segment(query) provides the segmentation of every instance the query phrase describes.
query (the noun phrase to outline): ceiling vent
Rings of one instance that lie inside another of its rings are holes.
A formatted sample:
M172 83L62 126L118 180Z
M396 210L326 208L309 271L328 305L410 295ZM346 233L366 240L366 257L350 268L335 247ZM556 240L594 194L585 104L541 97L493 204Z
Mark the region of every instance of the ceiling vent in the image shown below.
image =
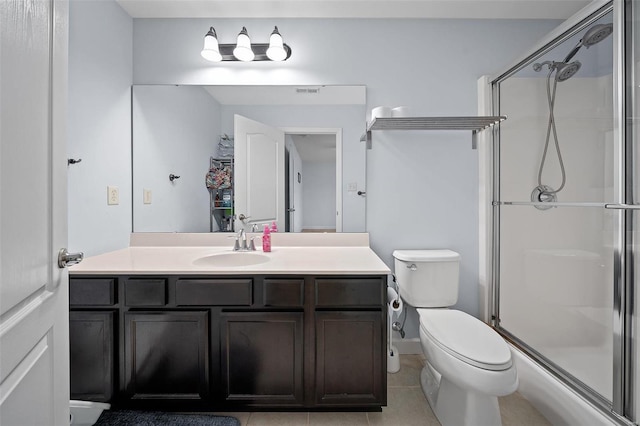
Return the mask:
M296 93L302 93L315 94L319 94L320 90L320 88L296 88Z

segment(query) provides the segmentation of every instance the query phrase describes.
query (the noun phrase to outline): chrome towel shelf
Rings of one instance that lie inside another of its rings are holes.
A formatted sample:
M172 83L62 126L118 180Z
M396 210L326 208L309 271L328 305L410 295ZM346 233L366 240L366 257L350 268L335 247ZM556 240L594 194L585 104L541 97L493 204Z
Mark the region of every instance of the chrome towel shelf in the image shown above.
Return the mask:
M377 130L472 130L472 148L475 149L477 145L475 137L478 132L493 126L505 120L507 116L467 116L465 117L406 117L378 118L374 119L368 124L366 132L361 138L362 141L367 143L367 149L372 149L371 132Z

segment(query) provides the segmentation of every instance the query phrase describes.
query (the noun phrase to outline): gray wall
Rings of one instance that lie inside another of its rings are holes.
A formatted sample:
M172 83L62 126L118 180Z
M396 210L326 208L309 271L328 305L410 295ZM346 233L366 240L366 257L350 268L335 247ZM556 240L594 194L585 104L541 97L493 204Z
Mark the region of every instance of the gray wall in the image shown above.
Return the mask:
M132 42L133 20L113 1L87 1L71 0L69 7L69 45L68 158L81 158L82 162L68 167L68 202L69 233L68 242L70 251L84 251L85 255L94 255L128 246L131 229L131 162L130 89L132 82ZM108 206L107 201L107 185L118 186L120 204Z

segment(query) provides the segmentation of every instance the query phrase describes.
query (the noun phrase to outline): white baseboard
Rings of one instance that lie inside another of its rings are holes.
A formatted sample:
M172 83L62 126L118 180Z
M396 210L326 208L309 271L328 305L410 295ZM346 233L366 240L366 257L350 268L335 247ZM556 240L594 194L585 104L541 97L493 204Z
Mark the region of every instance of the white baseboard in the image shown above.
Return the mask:
M419 338L409 338L407 339L394 339L393 344L396 348L400 354L423 354Z

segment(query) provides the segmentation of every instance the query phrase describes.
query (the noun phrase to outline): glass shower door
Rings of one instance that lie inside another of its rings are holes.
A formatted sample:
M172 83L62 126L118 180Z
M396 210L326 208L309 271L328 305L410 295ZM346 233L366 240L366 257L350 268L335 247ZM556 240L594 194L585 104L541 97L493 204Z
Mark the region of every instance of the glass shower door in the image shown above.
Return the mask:
M497 328L531 353L556 373L601 401L602 406L611 406L614 398L613 368L614 348L614 290L616 233L620 225L619 214L604 205L619 202L620 147L614 137L614 99L612 16L611 11L589 19L577 27L573 34L499 83L499 114L509 117L500 126L496 204L497 227L496 254L499 262L496 269L497 293ZM598 36L589 49L577 48L597 32Z

